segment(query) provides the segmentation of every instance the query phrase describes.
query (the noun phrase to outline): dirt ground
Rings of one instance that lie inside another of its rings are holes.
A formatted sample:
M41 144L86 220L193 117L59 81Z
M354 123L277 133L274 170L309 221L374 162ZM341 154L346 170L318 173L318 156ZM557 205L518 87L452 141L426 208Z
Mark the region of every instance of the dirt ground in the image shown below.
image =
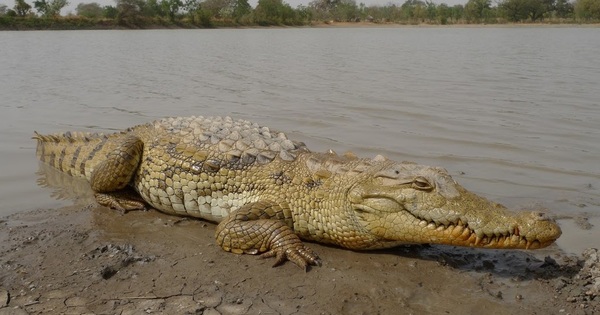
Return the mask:
M99 207L90 206L42 210L5 217L0 225L0 314L92 314L138 314L142 313L187 314L390 314L400 312L406 314L473 314L485 311L489 314L592 314L600 312L600 261L598 251L588 250L587 260L561 255L556 248L538 251L503 251L466 249L450 247L411 246L376 252L358 252L312 244L323 260L323 266L313 268L306 273L290 263L271 269L272 260L262 260L254 256L229 254L217 247L213 242L214 225L196 220L190 220L164 215L155 211L133 212L124 215Z
M290 262L272 269L273 259L264 260L250 255L235 255L221 250L214 242L215 225L198 220L170 216L151 210L123 214L95 205L84 184L75 182L67 197L60 191L53 192L56 198L72 198L74 206L17 213L0 219L0 314L318 314L482 314L600 314L600 252L591 248L578 257L565 255L557 246L535 251L482 250L444 246L408 246L382 251L358 252L315 244L309 244L321 257L323 265L305 272ZM53 186L64 183L51 181L39 184Z

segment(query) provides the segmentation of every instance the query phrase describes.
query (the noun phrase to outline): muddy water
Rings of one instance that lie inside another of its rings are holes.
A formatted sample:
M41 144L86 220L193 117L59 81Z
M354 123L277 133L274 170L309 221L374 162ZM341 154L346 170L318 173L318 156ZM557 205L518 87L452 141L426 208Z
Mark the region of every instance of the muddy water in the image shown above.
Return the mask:
M0 215L71 204L71 200L56 200L48 189L38 187L32 130L45 133L72 130L109 132L164 116L185 115L227 115L248 119L282 130L316 150L352 151L366 157L381 153L391 158L444 166L467 188L514 208L546 209L559 218L564 233L558 245L567 251L580 252L584 247L600 246L600 114L600 33L594 28L373 28L364 29L276 29L28 32L0 32Z

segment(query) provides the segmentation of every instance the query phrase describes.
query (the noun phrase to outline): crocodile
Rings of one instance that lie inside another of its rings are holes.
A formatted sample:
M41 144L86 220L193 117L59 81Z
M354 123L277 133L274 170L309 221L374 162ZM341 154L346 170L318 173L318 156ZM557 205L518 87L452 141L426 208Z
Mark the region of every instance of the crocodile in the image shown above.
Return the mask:
M404 244L439 244L485 248L534 249L550 246L561 234L561 228L550 218L542 212L515 212L466 190L453 179L445 169L408 162L397 162L378 155L373 158L360 158L351 153L339 155L332 151L320 153L310 151L304 143L291 140L284 134L249 121L227 117L191 117L166 118L110 134L71 132L49 135L33 134L38 143L36 153L39 160L69 175L87 178L99 205L122 211L144 209L148 206L169 214L199 218L216 223L215 240L226 251L241 254L258 254L262 257L276 257L274 267L289 260L305 270L311 265L321 265L321 259L303 240L334 245L353 250L364 250L388 248Z

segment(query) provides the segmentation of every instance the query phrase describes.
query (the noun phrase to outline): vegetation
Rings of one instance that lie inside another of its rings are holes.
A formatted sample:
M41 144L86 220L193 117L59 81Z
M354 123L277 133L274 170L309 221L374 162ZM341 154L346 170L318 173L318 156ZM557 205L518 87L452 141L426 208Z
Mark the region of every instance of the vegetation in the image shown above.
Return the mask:
M469 0L463 5L437 4L430 0L406 0L400 6L392 3L385 6L367 6L354 0L314 0L307 6L292 7L282 0L259 0L256 8L252 8L247 0L115 0L115 5L101 6L96 2L78 4L74 12L64 16L60 15L62 9L69 4L67 0L35 0L30 4L26 2L32 0L15 0L13 8L9 8L5 5L0 5L0 29L64 29L101 28L206 27L266 26L279 25L293 26L320 23L345 22L397 23L402 24L449 24L544 23L600 23L600 0L527 0Z
M60 15L60 11L68 4L68 0L50 0L49 2L45 0L37 0L33 2L36 9L43 17L56 17Z

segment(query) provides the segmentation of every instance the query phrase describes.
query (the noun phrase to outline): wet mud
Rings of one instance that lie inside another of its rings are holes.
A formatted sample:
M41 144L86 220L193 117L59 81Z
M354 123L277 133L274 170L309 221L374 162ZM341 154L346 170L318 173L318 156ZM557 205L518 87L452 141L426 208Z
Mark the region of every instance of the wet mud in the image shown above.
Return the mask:
M357 252L315 244L309 244L322 258L324 266L312 268L306 273L290 263L272 269L273 260L223 252L213 241L215 225L200 221L164 215L155 211L143 211L124 214L92 205L84 207L78 206L21 213L4 218L0 226L0 314L85 313L110 314L390 314L402 309L404 314L465 314L485 311L489 314L592 314L600 312L600 255L596 249L587 250L581 257L564 255L555 247L537 251L515 251L485 250L440 246L409 246L375 252Z

